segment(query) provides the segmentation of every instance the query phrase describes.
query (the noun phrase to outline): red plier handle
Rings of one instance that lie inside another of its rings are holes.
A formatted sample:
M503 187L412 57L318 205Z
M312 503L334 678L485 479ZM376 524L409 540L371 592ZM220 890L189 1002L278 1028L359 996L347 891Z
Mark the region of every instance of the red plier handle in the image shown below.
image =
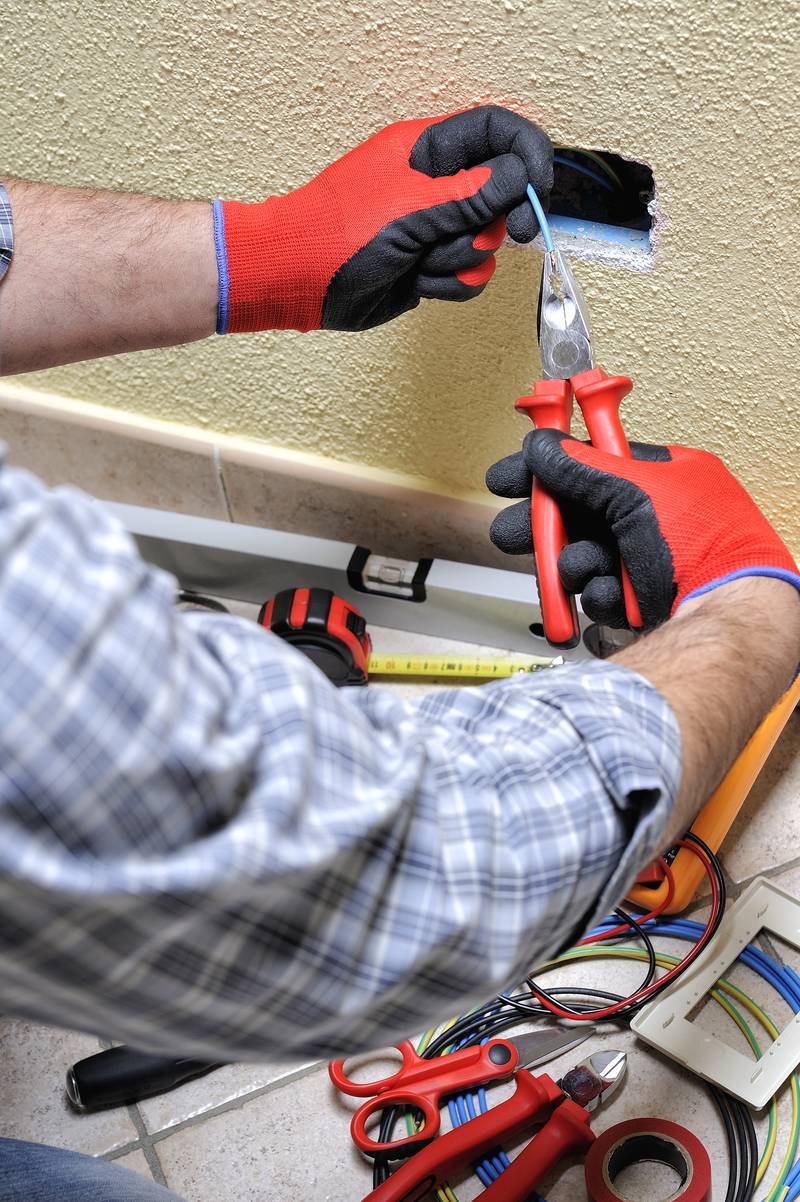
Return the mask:
M535 566L543 624L547 640L555 647L568 649L577 645L580 639L580 629L575 598L564 589L558 570L558 558L569 539L557 501L534 478L531 495L531 521ZM536 429L549 428L570 433L573 408L573 391L569 379L537 380L532 395L518 398L515 408L528 414Z
M594 368L572 377L571 382L575 396L582 413L592 444L598 449L623 458L631 459L630 447L619 416L620 404L633 388L633 381L627 376L608 376L601 368ZM641 629L644 625L635 591L624 563L622 567L622 580L627 621L632 630Z
M363 1202L422 1202L458 1170L478 1160L501 1144L527 1131L547 1117L545 1125L508 1169L481 1196L481 1202L525 1202L539 1181L564 1156L576 1149L585 1150L593 1141L588 1112L566 1097L552 1079L545 1074L535 1077L526 1071L516 1077L516 1092L507 1101L433 1141L416 1154L365 1198ZM514 1165L523 1158L521 1167L515 1170Z
M597 448L630 459L630 449L619 415L620 403L633 387L632 380L623 376L608 376L600 368L593 368L568 379L537 380L532 395L519 398L515 408L527 413L536 428L554 428L569 434L573 407L573 394L581 409L592 444ZM535 560L545 637L556 647L573 648L579 641L580 633L575 600L563 587L558 570L558 558L567 542L566 530L556 500L534 480L531 501L531 517ZM641 629L643 622L637 598L627 571L623 563L622 578L627 620L632 629Z
M596 1138L589 1127L589 1113L569 1098L558 1106L545 1124L498 1178L480 1196L478 1202L527 1202L532 1191L562 1160L573 1152L586 1153Z

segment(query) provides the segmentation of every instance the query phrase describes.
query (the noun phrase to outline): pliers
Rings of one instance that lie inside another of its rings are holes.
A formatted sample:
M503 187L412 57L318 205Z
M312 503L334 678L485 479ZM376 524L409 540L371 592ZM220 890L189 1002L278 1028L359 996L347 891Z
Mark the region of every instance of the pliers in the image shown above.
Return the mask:
M426 1144L362 1202L421 1202L452 1177L497 1148L538 1127L538 1131L497 1179L480 1196L480 1202L527 1202L543 1178L571 1153L585 1154L595 1139L589 1125L592 1111L615 1092L626 1074L626 1053L609 1050L592 1055L567 1072L557 1083L546 1074L536 1076L524 1070L515 1073L516 1092L506 1101Z
M531 395L518 398L515 407L528 415L536 428L553 428L569 434L574 398L581 410L593 447L630 459L630 448L619 417L619 405L634 385L627 376L609 376L594 364L588 315L579 286L558 247L544 254L539 302L538 337L544 379L536 381ZM580 631L575 598L564 589L558 570L558 557L568 541L564 522L556 500L534 480L532 485L531 516L535 564L544 631L549 642L558 648L573 648L580 640ZM635 593L623 563L622 578L627 620L632 629L640 629L643 624Z

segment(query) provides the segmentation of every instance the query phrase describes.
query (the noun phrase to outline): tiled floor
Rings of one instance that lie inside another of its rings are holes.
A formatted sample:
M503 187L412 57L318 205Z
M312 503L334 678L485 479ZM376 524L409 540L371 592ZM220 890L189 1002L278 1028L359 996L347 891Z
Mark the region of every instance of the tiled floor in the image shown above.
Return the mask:
M354 1151L348 1135L349 1108L330 1086L324 1065L234 1065L138 1106L80 1118L68 1110L63 1091L64 1072L71 1062L100 1048L97 1039L0 1019L0 1109L3 1134L49 1142L109 1158L167 1184L190 1202L261 1202L312 1197L321 1202L356 1202L370 1191L370 1170ZM725 846L721 857L733 895L762 871L793 893L800 891L800 718L795 713ZM727 1169L723 1131L705 1088L677 1067L636 1041L630 1033L604 1029L585 1044L587 1051L618 1046L630 1053L630 1074L625 1086L598 1115L595 1130L633 1116L656 1115L682 1123L700 1136L712 1156L716 1198L723 1197ZM639 966L602 960L560 971L566 980L576 980L623 993L636 983ZM549 1202L577 1202L585 1196L580 1165L572 1162L542 1185ZM789 1014L772 992L740 967L732 976L782 1024ZM697 1021L735 1043L738 1033L708 1005ZM631 1197L654 1202L669 1191L659 1192L652 1168L645 1183L626 1182ZM373 630L378 651L408 650L410 636ZM788 1130L788 1104L784 1097L779 1112L778 1155L783 1154ZM415 649L457 651L456 646L412 636ZM469 1202L481 1192L473 1178L456 1187L461 1202ZM576 1058L576 1053L547 1067L552 1073ZM786 952L793 966L800 969L800 952ZM402 687L409 697L420 691L418 686Z

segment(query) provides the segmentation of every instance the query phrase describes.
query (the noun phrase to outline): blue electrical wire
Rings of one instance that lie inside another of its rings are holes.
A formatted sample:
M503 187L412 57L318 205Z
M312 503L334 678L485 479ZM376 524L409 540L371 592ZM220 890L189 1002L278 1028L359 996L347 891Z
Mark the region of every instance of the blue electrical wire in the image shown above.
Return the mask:
M555 246L550 229L549 222L539 199L532 185L528 182L527 189L527 195L539 223L546 250L549 252L555 251Z
M800 1013L800 976L787 965L780 965L751 943L743 949L737 959L772 985L794 1013ZM661 936L697 942L706 929L704 924L688 919L677 919L666 920L658 918L641 924L646 930L655 930ZM476 1096L460 1095L448 1101L448 1106L453 1127L458 1127L476 1116L476 1102L480 1113L486 1113L488 1106L485 1090L481 1088ZM497 1154L473 1166L482 1185L487 1188L511 1162L505 1152L499 1149ZM794 1202L800 1195L800 1161L787 1174L784 1184L786 1191L783 1202ZM599 934L620 925L618 916L608 916L591 934ZM538 1194L532 1192L530 1202L545 1202ZM633 920L639 922L644 915L631 915ZM467 1038L457 1046L466 1046Z
M800 1013L800 976L787 965L779 965L756 946L751 944L746 946L737 959L772 985L794 1013ZM692 920L681 919L666 921L656 919L644 924L646 928L656 928L660 935L691 940L696 940L705 928ZM792 1202L800 1196L800 1162L797 1162L786 1175L783 1186L786 1191L782 1202ZM615 919L607 918L598 930L612 929Z
M554 163L571 168L591 179L606 189L612 192L614 191L613 185L599 172L594 169L558 154L555 154L553 159Z

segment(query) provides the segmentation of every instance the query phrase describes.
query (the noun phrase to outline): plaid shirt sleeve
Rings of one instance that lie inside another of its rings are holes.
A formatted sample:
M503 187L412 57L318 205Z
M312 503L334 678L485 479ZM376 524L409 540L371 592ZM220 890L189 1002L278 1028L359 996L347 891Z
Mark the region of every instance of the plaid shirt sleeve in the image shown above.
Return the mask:
M252 623L226 616L176 612L174 579L142 562L130 537L100 505L71 489L46 490L27 472L0 470L0 1010L106 1034L146 1047L223 1059L332 1054L380 1045L491 996L561 946L579 922L615 903L638 869L658 851L679 782L680 754L677 724L664 699L644 679L611 663L579 665L474 689L455 688L410 702L378 688L338 691L299 653Z

